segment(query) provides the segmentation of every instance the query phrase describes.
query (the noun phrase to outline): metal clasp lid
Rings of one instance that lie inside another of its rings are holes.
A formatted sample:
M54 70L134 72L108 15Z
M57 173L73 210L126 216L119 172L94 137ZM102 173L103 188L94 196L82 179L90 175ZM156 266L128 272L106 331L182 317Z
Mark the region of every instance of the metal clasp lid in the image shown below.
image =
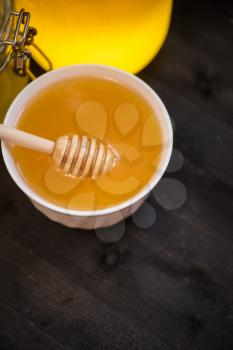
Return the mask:
M17 20L15 30L12 38L7 39L0 42L0 46L1 45L5 46L7 52L7 56L5 61L1 68L0 67L0 72L4 70L8 63L13 59L13 69L15 73L21 76L25 76L27 72L27 62L31 55L30 51L24 46L32 44L33 38L37 33L36 29L32 27L29 27L30 13L25 11L23 8L20 12L12 11L11 14L12 17L11 20L13 24L15 17Z
M0 49L2 45L6 48L7 55L6 59L4 63L0 68L0 72L4 70L4 69L11 60L13 60L13 69L16 74L20 76L24 76L27 74L33 79L35 78L33 74L29 69L29 63L31 56L31 52L26 47L32 44L41 55L45 58L48 63L48 70L52 70L52 65L50 61L47 57L33 42L34 37L37 33L37 30L33 27L29 27L30 13L25 11L23 8L19 12L15 11L11 12L11 17L12 24L16 18L17 19L15 30L12 36L8 39L0 41Z

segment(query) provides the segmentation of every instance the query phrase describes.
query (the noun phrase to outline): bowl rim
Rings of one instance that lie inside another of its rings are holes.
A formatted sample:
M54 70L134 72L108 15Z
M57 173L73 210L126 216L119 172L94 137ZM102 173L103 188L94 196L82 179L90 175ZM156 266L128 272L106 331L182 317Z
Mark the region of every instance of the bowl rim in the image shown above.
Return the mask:
M98 64L78 64L63 67L48 72L37 78L26 86L16 97L11 104L4 119L3 125L10 126L14 125L17 121L17 117L14 118L14 111L19 104L22 107L25 103L25 96L31 91L39 85L44 86L48 86L50 81L55 82L64 73L77 73L82 70L82 74L85 70L92 69L102 71L115 73L122 77L129 79L135 84L135 89L140 93L140 88L150 95L155 105L159 106L161 113L163 116L166 127L167 138L168 142L166 146L163 150L163 156L160 162L159 172L156 169L154 174L146 185L137 193L129 199L118 204L107 208L95 210L75 210L59 206L50 202L32 190L17 170L17 175L13 166L12 167L13 162L10 150L9 149L4 141L1 142L3 158L7 169L12 178L16 184L30 199L46 208L59 213L72 216L87 217L91 217L103 215L108 215L122 210L132 205L147 196L149 193L156 185L162 177L166 169L170 159L173 145L173 134L171 122L169 115L162 101L155 91L146 83L135 75L114 67ZM12 117L14 121L12 122Z

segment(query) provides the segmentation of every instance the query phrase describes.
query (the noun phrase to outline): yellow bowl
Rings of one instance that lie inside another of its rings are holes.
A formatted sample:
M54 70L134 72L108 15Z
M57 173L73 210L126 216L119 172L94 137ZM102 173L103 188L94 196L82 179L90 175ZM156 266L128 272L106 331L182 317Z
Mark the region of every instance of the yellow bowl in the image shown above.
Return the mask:
M148 64L156 54L160 48L166 36L168 30L171 14L172 4L172 0L71 0L67 1L61 0L51 0L47 1L35 0L15 0L16 9L24 8L31 13L31 25L38 29L38 34L35 39L35 42L51 60L54 68L73 64L84 63L90 63L111 65L132 73L136 73ZM45 62L38 53L32 48L33 54L36 61L45 68Z

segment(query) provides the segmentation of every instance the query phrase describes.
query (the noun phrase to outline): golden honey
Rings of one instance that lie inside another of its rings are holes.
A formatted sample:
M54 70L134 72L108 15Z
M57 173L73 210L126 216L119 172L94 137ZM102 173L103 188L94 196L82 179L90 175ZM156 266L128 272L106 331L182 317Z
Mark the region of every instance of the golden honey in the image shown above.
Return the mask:
M17 128L51 140L56 140L59 136L69 134L88 135L112 144L119 153L121 157L115 168L108 174L96 179L77 179L67 176L54 168L49 155L15 146L11 149L18 168L25 180L34 191L48 201L62 207L78 210L95 210L107 208L121 203L131 198L146 186L151 178L158 169L162 147L162 131L152 108L147 101L135 91L124 86L119 81L90 77L83 78L68 78L52 84L47 87L30 101L21 112Z
M15 5L17 10L24 8L31 13L30 25L38 29L38 34L35 38L35 42L43 52L51 60L54 69L60 67L73 64L86 63L96 63L114 66L133 73L140 71L155 55L162 45L167 33L171 16L172 0L71 0L67 1L61 0L51 0L47 1L35 0L16 0ZM31 46L30 49L32 51L34 59L47 70L47 65L41 54Z

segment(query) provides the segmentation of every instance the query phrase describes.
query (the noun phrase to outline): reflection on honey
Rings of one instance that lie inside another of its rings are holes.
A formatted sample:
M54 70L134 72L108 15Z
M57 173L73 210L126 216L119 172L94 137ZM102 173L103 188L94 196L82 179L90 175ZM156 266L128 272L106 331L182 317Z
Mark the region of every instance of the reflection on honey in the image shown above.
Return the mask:
M53 167L49 156L41 153L15 146L12 151L18 167L25 179L34 191L51 202L70 209L85 210L103 209L120 203L132 197L146 185L154 173L154 168L158 168L162 147L162 134L158 123L150 105L134 91L130 90L116 81L89 77L84 78L70 78L51 85L38 94L22 112L18 127L23 130L53 140L62 135L71 134L88 135L99 138L113 145L120 154L121 158L116 167L108 174L96 179L77 179L64 175Z
M52 61L54 68L72 64L85 63L96 63L114 66L133 73L140 71L154 56L161 46L167 33L171 14L172 0L71 0L67 1L61 0L51 0L47 1L37 0L15 0L16 9L24 8L31 13L31 20L30 25L38 29L38 34L35 38L35 42ZM33 55L41 65L45 64L40 55L32 49Z

